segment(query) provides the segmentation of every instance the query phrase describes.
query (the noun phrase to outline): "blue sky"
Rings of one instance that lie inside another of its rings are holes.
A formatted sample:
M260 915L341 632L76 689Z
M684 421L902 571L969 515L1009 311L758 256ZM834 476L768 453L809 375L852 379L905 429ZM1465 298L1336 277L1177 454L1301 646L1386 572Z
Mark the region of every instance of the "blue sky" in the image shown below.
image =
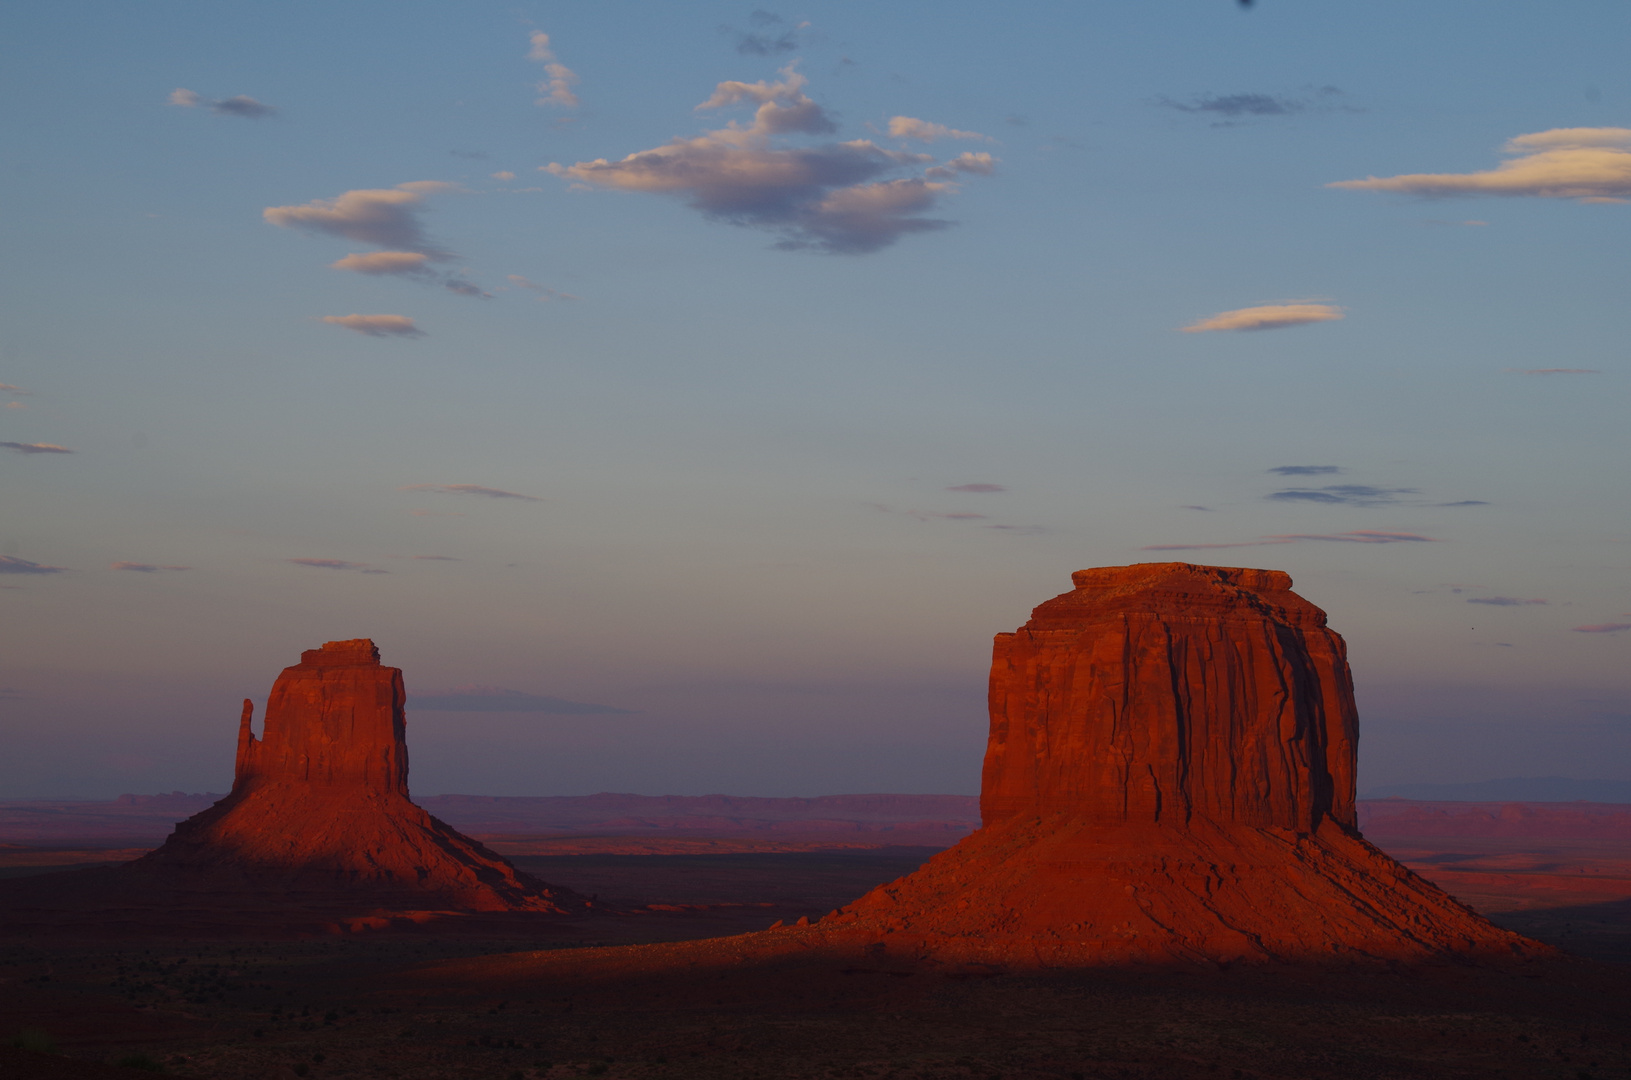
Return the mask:
M1284 568L1349 640L1364 721L1361 786L1530 774L1631 779L1631 523L1627 523L1626 236L1631 186L1631 11L1619 2L1518 5L1189 0L1146 4L660 4L38 5L4 15L3 322L0 344L0 789L15 796L225 788L239 697L263 698L278 670L324 640L368 635L425 695L474 685L627 710L598 713L421 710L410 715L415 790L515 794L976 790L990 634L1017 626L1081 567L1169 559Z

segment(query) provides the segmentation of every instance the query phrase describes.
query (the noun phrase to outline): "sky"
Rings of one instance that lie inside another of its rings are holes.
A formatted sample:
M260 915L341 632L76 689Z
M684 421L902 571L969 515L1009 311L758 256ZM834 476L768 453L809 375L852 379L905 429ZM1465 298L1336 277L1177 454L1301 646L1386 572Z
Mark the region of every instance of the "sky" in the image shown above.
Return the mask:
M324 641L370 636L407 679L413 790L422 794L977 792L990 644L1086 567L1173 560L1284 569L1348 641L1361 714L1361 787L1528 776L1631 780L1631 536L1627 241L1631 210L1631 8L1618 0L1553 4L1186 0L1014 4L448 3L223 4L11 5L0 19L0 140L0 794L14 797L227 790L240 699L263 701L278 671Z

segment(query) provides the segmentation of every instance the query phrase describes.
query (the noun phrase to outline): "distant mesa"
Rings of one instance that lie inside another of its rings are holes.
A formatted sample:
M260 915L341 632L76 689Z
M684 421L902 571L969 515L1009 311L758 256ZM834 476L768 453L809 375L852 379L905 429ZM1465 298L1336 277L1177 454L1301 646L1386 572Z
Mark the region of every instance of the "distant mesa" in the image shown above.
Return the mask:
M372 640L333 641L302 653L300 663L284 669L271 689L261 738L252 732L252 703L246 700L240 717L233 788L227 796L178 824L161 847L128 864L0 885L1 922L14 932L31 919L44 918L43 926L95 933L178 931L190 934L276 934L375 929L478 914L578 915L595 906L583 897L532 878L495 853L427 813L409 799L404 686L401 670L382 666Z
M996 635L990 685L991 728L982 781L982 828L914 873L867 895L809 931L945 961L1045 967L1155 962L1383 962L1453 955L1546 956L1550 949L1495 926L1366 842L1355 827L1357 716L1343 640L1327 627L1324 612L1291 591L1291 578L1279 571L1153 563L1077 571L1074 589L1039 606L1020 630Z
M501 712L576 715L604 714L609 715L631 715L631 710L494 687L466 685L439 692L414 696L408 703L415 710L461 712Z

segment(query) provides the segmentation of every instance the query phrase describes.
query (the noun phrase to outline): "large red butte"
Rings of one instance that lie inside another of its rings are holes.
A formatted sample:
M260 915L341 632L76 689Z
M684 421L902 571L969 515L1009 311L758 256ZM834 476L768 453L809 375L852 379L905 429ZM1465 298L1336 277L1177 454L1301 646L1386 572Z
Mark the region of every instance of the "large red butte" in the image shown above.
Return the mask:
M1495 926L1364 841L1355 827L1356 709L1343 643L1319 608L1290 591L1290 576L1276 571L1161 563L1079 571L1074 589L1037 607L1025 627L996 636L990 684L991 729L982 782L982 828L908 877L878 889L820 925L844 936L858 932L944 959L1045 965L1208 960L1414 959L1436 954L1543 953L1546 948Z

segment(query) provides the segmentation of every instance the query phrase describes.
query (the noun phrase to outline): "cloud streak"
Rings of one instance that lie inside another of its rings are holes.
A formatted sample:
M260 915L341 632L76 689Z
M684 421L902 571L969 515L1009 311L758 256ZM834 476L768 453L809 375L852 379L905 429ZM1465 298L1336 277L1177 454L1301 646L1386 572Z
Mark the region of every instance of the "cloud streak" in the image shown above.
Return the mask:
M946 488L947 491L966 493L992 493L1005 492L1009 489L1002 484L984 483L969 483Z
M8 449L25 455L48 454L71 454L76 452L70 449L56 444L42 443L24 443L8 441L0 441L0 448Z
M249 96L239 95L230 98L215 100L207 99L189 89L178 88L169 94L168 103L173 106L188 108L206 107L213 114L246 119L264 119L275 115L278 110Z
M541 302L549 302L557 300L577 300L581 298L571 294L559 291L532 281L520 275L507 275L507 280L517 287L537 293L537 299Z
M111 564L110 568L119 571L128 571L144 573L149 573L175 571L184 571L192 569L191 567L175 565L159 565L125 561L118 561Z
M1289 465L1276 467L1266 470L1270 473L1286 476L1303 476L1336 474L1342 471L1340 467L1329 465Z
M0 574L27 575L48 575L66 572L68 568L46 565L8 555L0 555Z
M1183 333L1195 333L1217 331L1257 331L1277 329L1319 322L1340 320L1345 317L1341 307L1326 303L1304 302L1289 302L1250 307L1221 312L1180 328Z
M355 313L343 316L324 316L321 321L327 324L336 325L363 335L373 337L403 337L407 338L425 336L416 326L413 319L405 316L389 314L375 314L367 315Z
M789 65L778 82L721 82L697 111L753 106L755 118L747 127L733 120L724 128L634 153L614 162L606 159L544 166L545 171L590 187L679 197L710 220L768 231L778 236L776 248L842 254L866 254L887 248L905 235L947 228L952 222L928 216L956 187L956 176L989 174L996 162L988 155L965 154L936 166L931 155L891 150L865 139L800 146L777 145L776 140L797 136L826 136L837 132L837 124L803 91L807 80ZM889 175L922 168L922 175Z
M1469 598L1466 602L1474 604L1508 607L1547 605L1548 601L1544 599L1527 599L1499 596L1480 598Z
M389 571L373 568L366 564L342 560L315 558L291 558L284 561L295 565L312 568L335 570L353 571L371 574L383 574Z
M1591 624L1572 628L1572 632L1596 634L1612 634L1631 630L1631 623L1607 623L1603 624Z
M483 496L492 498L513 499L528 501L544 501L539 497L473 484L437 484L425 483L402 486L399 490L406 491L425 491L439 493Z
M1563 198L1589 202L1622 202L1631 199L1631 128L1562 128L1517 136L1506 143L1502 151L1510 158L1493 169L1470 173L1405 174L1384 178L1374 177L1330 183L1327 187L1352 190L1394 191L1428 197L1489 196Z
M904 116L895 116L888 121L887 130L892 138L931 142L944 138L967 140L992 141L990 137L977 132L957 130L944 125Z
M1223 549L1305 542L1335 542L1369 544L1384 544L1422 542L1442 542L1437 539L1414 533L1356 530L1348 532L1332 534L1277 534L1238 542L1147 545L1139 549L1147 551L1173 551Z

